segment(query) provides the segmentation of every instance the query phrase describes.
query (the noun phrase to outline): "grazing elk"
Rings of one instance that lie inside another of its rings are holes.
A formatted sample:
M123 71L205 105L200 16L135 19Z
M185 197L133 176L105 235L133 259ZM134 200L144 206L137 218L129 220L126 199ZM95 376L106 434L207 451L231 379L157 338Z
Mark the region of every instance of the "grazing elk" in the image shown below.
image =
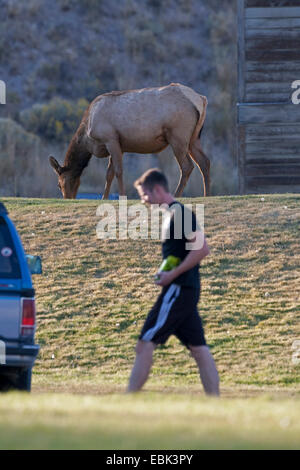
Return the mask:
M168 86L125 91L115 91L103 94L93 100L84 114L80 124L68 147L63 166L61 166L53 156L49 157L50 163L58 176L58 184L64 198L75 198L80 184L80 179L83 169L87 166L92 155L100 158L109 157L104 193L102 198L108 198L112 180L116 175L120 195L125 195L123 177L122 154L126 152L145 154L160 152L170 144L182 173L174 196L180 197L194 167L193 161L197 164L203 176L204 190L204 196L209 195L210 177L210 162L200 146L200 137L206 114L207 99L184 85L172 83Z

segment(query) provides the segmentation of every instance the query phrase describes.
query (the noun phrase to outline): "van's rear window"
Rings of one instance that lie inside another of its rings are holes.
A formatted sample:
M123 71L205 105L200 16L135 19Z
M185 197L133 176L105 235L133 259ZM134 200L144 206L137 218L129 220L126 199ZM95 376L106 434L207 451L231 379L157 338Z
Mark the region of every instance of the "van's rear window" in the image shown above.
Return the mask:
M7 225L4 219L0 216L0 278L20 278L21 276L19 264L15 249L12 238Z

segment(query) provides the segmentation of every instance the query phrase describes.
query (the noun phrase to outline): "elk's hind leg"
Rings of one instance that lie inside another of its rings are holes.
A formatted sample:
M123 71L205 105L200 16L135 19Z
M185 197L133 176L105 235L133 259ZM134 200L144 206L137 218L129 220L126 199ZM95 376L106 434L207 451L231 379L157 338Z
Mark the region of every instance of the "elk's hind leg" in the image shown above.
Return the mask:
M187 146L183 145L179 142L174 141L172 142L171 140L170 144L174 152L175 157L178 163L181 172L180 179L175 192L175 197L179 197L181 196L194 167L193 163L188 153Z
M200 139L195 140L190 147L189 153L194 162L196 163L203 177L204 193L204 197L210 195L210 160L203 151L200 143Z

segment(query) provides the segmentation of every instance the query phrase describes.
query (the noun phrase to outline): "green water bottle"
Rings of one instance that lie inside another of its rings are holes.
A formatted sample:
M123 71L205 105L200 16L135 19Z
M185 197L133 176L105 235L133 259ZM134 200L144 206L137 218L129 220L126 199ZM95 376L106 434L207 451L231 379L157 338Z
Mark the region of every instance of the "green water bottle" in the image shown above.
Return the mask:
M172 255L170 255L165 259L164 259L159 269L159 271L169 271L173 269L179 265L181 261L181 259ZM159 280L161 276L157 275L155 276L155 280Z

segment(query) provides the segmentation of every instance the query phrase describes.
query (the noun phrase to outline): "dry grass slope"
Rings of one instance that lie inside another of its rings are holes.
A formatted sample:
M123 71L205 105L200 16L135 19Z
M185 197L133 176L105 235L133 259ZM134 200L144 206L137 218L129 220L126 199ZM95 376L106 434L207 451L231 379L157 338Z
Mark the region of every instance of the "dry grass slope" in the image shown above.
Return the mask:
M34 278L37 298L38 323L37 341L42 347L33 375L33 391L52 391L99 393L124 391L134 356L134 346L145 316L159 290L153 283L153 275L160 262L160 246L158 241L132 240L97 240L96 235L96 209L99 203L94 201L74 201L9 198L3 200L19 230L27 253L42 255L44 274ZM299 195L268 195L264 196L222 197L182 201L205 204L205 227L212 255L204 261L202 268L202 296L199 306L204 321L207 338L218 366L224 396L248 395L265 392L295 395L299 377L299 366L292 363L292 345L294 340L300 339L299 280ZM146 386L146 390L202 393L196 368L185 350L174 338L156 352L151 378Z

